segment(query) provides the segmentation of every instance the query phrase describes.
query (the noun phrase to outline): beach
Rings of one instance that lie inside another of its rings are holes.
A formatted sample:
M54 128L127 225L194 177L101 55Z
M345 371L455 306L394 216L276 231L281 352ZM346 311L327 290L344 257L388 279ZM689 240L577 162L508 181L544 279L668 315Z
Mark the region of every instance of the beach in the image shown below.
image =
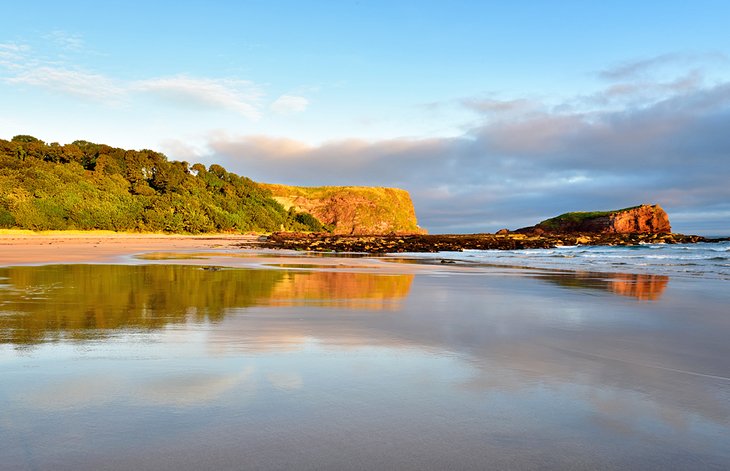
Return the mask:
M5 235L0 240L0 397L5 405L0 416L0 455L8 469L446 469L724 469L730 461L730 363L727 280L710 272L708 276L643 266L630 257L650 248L628 249L621 262L593 272L588 264L560 265L515 266L522 257L534 263L537 255L480 253L382 256L307 253L249 248L255 236L48 235Z
M352 269L413 272L419 270L418 266L400 267L383 262L378 258L360 257L332 254L317 255L285 250L256 249L260 236L223 234L203 235L180 235L117 233L103 231L95 232L81 232L59 231L43 233L33 233L29 231L7 231L6 235L0 232L0 266L11 266L57 264L153 263L157 262L196 265L216 264L229 267L260 267L289 264L304 257L315 257L318 265L335 267L345 265Z
M59 263L94 263L113 262L123 257L145 252L166 251L189 251L233 248L237 243L254 243L258 236L225 235L203 236L184 236L153 234L120 234L106 231L92 232L79 232L61 231L42 233L35 233L28 231L8 231L4 234L0 233L0 265L17 265Z
M0 451L0 471L387 471L498 470L521 471L730 471L730 136L730 2L480 2L348 1L91 2L38 0L4 3L0 48Z

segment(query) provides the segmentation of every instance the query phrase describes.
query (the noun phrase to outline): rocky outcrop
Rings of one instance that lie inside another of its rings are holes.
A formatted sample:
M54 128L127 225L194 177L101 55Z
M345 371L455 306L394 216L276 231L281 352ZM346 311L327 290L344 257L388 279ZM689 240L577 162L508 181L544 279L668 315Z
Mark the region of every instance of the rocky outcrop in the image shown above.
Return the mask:
M259 184L272 192L274 198L287 209L292 208L310 213L326 226L329 226L334 234L349 234L353 235L372 234L423 234L427 232L418 226L415 211L408 191L394 188L337 186L317 187L302 187L273 184Z
M671 226L666 212L658 205L642 205L619 210L595 212L570 212L541 222L535 226L519 229L515 232L522 233L551 233L558 234L581 233L628 234L656 234L671 233Z
M514 250L548 248L579 245L630 246L642 244L684 244L702 242L719 242L729 239L710 239L694 235L670 234L619 234L615 233L531 234L510 233L503 235L489 234L413 235L340 235L308 233L276 232L257 241L240 244L246 248L258 248L287 249L299 251L385 253L458 251L469 250Z

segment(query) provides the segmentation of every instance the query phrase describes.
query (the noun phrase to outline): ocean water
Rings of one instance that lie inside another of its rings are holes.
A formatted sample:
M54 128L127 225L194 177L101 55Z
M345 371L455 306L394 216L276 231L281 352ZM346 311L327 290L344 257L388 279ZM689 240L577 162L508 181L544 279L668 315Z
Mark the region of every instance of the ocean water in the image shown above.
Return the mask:
M730 280L730 241L715 243L677 244L646 244L635 246L568 246L551 249L507 250L470 250L462 252L444 252L432 254L408 254L409 258L422 259L431 261L444 259L471 264L479 264L547 269L620 273L658 274L669 276L683 276L725 280Z

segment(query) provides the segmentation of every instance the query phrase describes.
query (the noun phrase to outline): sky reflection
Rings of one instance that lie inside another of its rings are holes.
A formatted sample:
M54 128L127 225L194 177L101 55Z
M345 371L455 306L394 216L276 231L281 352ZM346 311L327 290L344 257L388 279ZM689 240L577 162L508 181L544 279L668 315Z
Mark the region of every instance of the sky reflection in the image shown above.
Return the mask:
M449 276L372 274L229 270L207 273L195 267L122 268L97 277L100 282L70 283L69 271L28 267L20 274L5 268L3 290L0 400L7 405L0 417L0 453L13 468L93 469L101 467L178 469L256 467L266 468L369 468L438 469L449 466L476 470L488 463L507 468L625 467L691 469L700 463L719 468L730 462L730 406L727 400L730 389L727 301L721 282L677 280L579 276L573 279L463 272ZM110 300L94 313L104 313L107 327L99 337L80 334L91 300ZM615 283L644 284L659 288L661 296L627 295ZM162 299L153 286L164 286L163 279L172 279L186 287ZM115 317L111 305L134 296L130 317ZM93 287L115 286L120 298L108 298L110 291L93 292ZM205 301L223 299L216 309L200 314ZM70 285L87 293L72 302ZM15 332L25 325L38 331L21 335ZM217 277L209 287L203 276ZM56 288L32 291L40 285Z

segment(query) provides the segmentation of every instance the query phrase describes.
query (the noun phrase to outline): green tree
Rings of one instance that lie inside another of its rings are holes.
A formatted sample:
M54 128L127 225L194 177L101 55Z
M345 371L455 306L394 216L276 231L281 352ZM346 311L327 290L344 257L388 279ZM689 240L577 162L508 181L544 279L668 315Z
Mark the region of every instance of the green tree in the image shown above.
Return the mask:
M142 230L193 233L223 231L319 230L321 224L312 216L305 213L288 212L271 197L271 193L248 178L230 172L215 163L207 169L200 163L190 167L187 162L170 160L162 154L151 150L127 150L81 140L66 145L48 144L32 136L20 135L9 141L0 139L0 227L16 227L39 230L48 229L87 229Z

